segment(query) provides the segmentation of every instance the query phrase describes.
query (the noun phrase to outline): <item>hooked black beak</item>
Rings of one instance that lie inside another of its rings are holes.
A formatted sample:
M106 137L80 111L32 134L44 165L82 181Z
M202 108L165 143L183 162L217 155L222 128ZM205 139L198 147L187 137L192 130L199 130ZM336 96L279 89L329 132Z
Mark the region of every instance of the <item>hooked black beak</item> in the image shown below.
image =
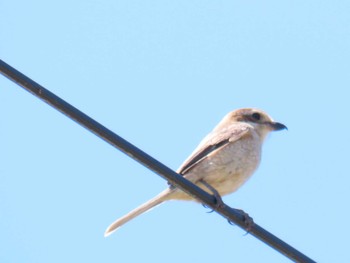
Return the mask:
M269 124L273 131L277 131L285 129L288 130L287 126L284 125L284 124L277 122L273 122L269 123Z

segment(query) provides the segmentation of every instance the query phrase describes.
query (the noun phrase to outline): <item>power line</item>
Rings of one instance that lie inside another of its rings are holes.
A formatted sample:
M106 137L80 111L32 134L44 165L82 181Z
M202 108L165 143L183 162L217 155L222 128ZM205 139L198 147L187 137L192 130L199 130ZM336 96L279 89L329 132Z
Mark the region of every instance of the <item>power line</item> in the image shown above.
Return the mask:
M41 99L73 120L121 151L159 175L172 184L189 194L227 219L244 229L257 238L295 262L309 263L316 262L311 259L302 253L267 231L255 223L247 228L245 221L245 217L238 211L226 205L222 207L216 205L216 199L211 195L175 172L135 146L105 127L82 112L26 76L1 60L0 61L0 73L34 95Z

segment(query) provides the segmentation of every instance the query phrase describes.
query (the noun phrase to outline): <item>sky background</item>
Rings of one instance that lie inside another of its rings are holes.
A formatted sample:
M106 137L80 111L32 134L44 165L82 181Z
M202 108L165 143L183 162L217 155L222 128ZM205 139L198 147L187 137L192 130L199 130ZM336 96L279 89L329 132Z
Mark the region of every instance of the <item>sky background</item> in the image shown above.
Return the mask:
M14 1L0 1L0 58L171 168L176 169L204 137L228 111L243 107L258 107L268 112L274 119L287 125L290 130L271 134L264 145L262 163L253 177L239 191L224 198L227 205L243 209L253 217L255 222L318 262L350 262L349 246L350 196L349 156L350 12L350 1L306 1L77 1ZM285 257L237 227L229 225L225 219L196 203L184 202L169 202L134 220L108 238L102 237L106 227L117 218L155 195L167 186L164 180L5 78L0 76L0 106L1 118L0 141L0 262L7 262L194 262L291 262Z

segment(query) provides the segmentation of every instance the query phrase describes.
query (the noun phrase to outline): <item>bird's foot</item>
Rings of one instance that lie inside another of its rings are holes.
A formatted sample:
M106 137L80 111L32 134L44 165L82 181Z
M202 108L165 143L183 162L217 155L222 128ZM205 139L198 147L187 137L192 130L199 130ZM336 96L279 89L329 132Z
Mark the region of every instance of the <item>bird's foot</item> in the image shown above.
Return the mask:
M215 199L215 208L221 208L225 207L225 203L223 202L222 198L217 190L205 181L203 180L199 181L209 190L211 191ZM212 212L216 209L214 209L209 212L210 213ZM206 207L206 205L203 206Z
M251 230L255 223L254 224L253 218L249 216L249 214L240 209L233 209L242 215L244 224L245 224L245 230L248 232L245 234L248 234ZM234 223L232 221L228 220L229 224L233 225Z

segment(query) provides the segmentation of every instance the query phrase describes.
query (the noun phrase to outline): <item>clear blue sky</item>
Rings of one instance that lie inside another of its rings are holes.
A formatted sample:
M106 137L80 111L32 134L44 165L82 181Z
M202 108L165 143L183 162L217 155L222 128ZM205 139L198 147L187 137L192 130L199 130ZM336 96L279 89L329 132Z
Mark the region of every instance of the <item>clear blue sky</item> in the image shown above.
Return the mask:
M0 57L5 61L170 167L176 169L199 142L227 112L240 107L259 107L289 127L289 131L274 133L266 141L261 165L251 180L237 192L224 198L230 206L244 209L262 226L318 262L350 262L349 247L349 157L350 11L350 1L67 1L15 1L3 1L0 5ZM8 80L0 76L2 125L0 131L0 262L180 262L290 262L286 258L237 227L229 225L223 218L195 203L171 202L161 206L133 221L108 238L103 237L104 230L112 221L161 191L166 185L165 181Z

